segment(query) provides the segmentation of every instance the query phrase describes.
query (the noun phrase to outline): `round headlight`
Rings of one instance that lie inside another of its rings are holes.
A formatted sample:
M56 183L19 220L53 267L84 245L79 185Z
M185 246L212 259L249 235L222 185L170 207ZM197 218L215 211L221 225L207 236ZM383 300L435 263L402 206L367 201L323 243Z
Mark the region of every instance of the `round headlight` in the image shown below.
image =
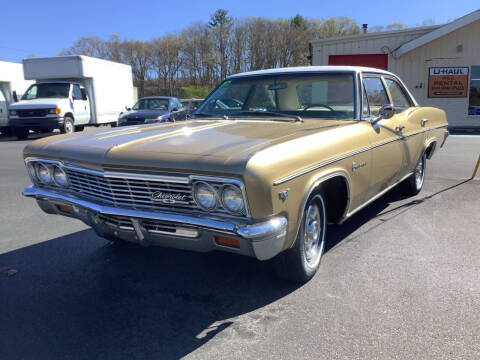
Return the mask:
M243 195L241 191L238 187L232 185L228 185L224 187L222 194L222 202L225 209L231 212L236 213L242 213L245 209L245 207L243 199Z
M47 184L51 183L52 179L51 175L50 170L45 164L41 163L36 163L35 166L35 172L36 176L43 184Z
M194 192L194 198L198 205L206 210L212 210L216 207L217 203L217 197L215 189L211 185L201 182L195 183Z
M53 178L56 184L62 187L67 187L68 185L68 178L64 170L60 167L56 165L53 169Z

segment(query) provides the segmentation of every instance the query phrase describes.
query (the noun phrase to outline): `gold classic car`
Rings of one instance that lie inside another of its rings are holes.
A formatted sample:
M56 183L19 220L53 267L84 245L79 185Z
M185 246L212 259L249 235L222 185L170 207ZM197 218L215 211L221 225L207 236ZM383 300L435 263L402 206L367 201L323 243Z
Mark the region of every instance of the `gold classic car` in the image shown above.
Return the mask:
M331 66L291 68L257 71L230 76L211 93L188 121L180 123L143 125L84 135L62 135L34 141L24 149L24 158L33 185L25 189L23 195L35 198L44 212L77 218L91 226L98 235L113 241L126 241L199 251L223 250L271 261L280 276L297 281L307 281L317 272L324 249L328 223L341 223L398 184L406 194L415 195L422 189L426 162L445 141L448 135L445 111L429 107L420 107L400 79L392 73L371 68Z

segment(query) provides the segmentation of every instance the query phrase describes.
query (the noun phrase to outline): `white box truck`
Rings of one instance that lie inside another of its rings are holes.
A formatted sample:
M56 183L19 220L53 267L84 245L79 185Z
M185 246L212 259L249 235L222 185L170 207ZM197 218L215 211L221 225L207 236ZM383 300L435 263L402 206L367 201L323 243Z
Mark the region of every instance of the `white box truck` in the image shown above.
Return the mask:
M134 95L131 67L127 65L85 56L60 56L56 57L32 58L23 60L23 67L25 79L37 81L27 89L20 101L9 106L9 124L15 136L22 139L28 137L29 130L48 131L59 129L64 133L70 133L83 130L84 126L106 124L117 125L119 113L132 106Z
M22 64L4 61L0 61L0 132L5 135L10 134L10 129L8 126L8 109L9 105L18 100L32 83L33 82L24 80L24 77Z

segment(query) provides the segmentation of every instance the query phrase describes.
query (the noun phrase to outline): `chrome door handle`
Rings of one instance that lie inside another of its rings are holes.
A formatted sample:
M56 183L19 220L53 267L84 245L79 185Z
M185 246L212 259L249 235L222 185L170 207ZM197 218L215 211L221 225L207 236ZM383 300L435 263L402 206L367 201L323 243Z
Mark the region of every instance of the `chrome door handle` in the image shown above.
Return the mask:
M429 120L425 118L420 121L421 122L421 126L424 127Z
M399 125L395 127L395 131L398 132L402 132L402 130L406 127L403 125Z

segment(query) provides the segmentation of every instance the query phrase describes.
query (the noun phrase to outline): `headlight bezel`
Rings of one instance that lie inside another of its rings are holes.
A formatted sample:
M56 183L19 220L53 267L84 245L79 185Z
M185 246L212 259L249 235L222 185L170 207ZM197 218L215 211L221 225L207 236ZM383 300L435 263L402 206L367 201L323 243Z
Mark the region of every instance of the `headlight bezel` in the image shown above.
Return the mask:
M26 158L25 161L26 167L33 184L39 186L43 186L61 188L65 189L70 187L70 183L68 175L61 161L43 159L33 158ZM64 174L66 180L64 184L55 177L55 172L56 168ZM39 170L47 170L49 175L49 179L48 180L40 175Z
M218 213L224 215L236 217L250 217L248 203L244 183L240 180L229 178L222 178L203 176L190 176L192 183L192 196L195 202L201 210ZM198 204L196 197L196 183L205 183L215 190L217 202L217 206L212 210L208 210ZM233 210L225 205L223 199L223 192L231 187L233 187L238 193L242 201L242 208L236 211Z

